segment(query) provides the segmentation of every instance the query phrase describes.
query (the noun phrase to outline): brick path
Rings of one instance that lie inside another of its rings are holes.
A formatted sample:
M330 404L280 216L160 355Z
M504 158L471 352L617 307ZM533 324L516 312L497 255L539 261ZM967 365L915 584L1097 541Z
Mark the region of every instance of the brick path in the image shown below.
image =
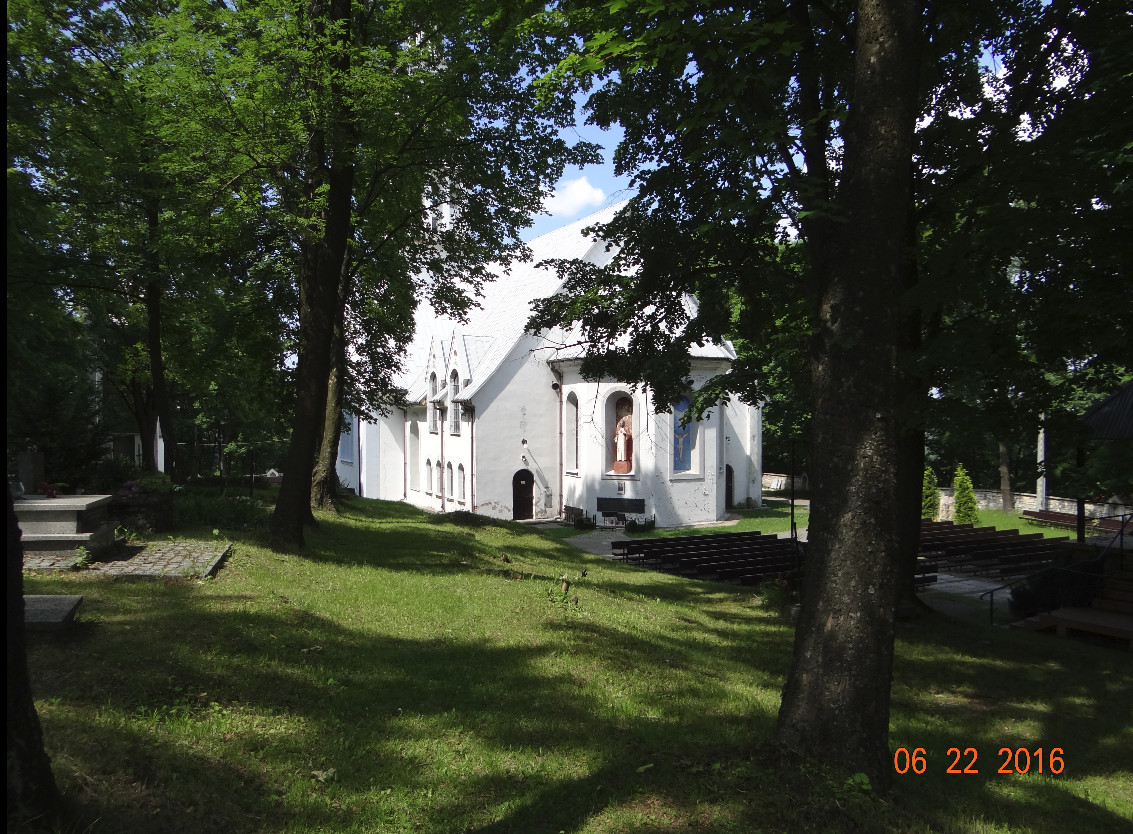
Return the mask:
M200 578L214 574L230 551L231 544L226 542L177 541L151 543L143 545L121 545L102 557L105 561L95 561L88 570L110 575L140 578ZM70 570L75 556L33 552L24 554L23 567L28 570Z

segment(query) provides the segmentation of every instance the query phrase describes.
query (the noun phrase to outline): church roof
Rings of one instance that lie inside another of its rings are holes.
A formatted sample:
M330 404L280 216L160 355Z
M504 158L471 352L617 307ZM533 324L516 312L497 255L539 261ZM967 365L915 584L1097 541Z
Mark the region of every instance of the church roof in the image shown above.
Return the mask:
M463 379L471 379L471 384L461 390L459 400L470 400L503 364L524 332L534 301L554 294L562 284L555 269L536 266L546 259L581 259L603 267L615 254L603 243L581 232L589 226L609 222L625 203L618 203L535 239L528 244L532 252L531 260L511 263L510 268L497 264L490 267L495 279L485 284L477 306L468 311L466 323L436 315L428 303L419 304L415 314L415 334L407 352L399 385L407 390L408 402L423 403L427 393L426 369L429 363L431 347L438 345L438 382L444 386L450 369L452 346L456 344L464 359L458 366ZM736 358L730 344L710 344L694 349L693 356L729 360ZM548 353L547 358L564 359L581 357L581 350L568 354L561 350ZM690 297L686 301L695 312L695 300Z

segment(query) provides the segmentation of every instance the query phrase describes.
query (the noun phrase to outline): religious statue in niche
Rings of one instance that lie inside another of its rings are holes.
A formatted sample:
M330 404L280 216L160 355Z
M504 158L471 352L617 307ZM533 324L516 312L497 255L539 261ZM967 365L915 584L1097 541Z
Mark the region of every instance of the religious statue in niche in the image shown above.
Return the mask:
M685 397L673 406L673 472L688 472L692 470L692 449L694 438L695 422L691 420L682 426L682 422L690 406L689 398Z
M621 397L615 404L615 457L613 470L615 474L627 474L633 471L633 409L632 400L627 397Z

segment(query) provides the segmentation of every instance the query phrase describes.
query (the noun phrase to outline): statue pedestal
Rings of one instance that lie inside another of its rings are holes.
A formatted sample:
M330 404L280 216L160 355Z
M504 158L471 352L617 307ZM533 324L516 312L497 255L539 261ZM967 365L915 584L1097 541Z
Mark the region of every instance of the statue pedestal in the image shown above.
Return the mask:
M613 474L630 474L632 471L632 461L614 461Z

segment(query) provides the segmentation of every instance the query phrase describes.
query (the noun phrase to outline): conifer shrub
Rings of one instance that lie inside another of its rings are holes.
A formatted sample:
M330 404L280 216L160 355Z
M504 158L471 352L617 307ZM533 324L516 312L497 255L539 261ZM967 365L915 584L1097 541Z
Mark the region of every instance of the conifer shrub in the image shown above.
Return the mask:
M922 518L935 520L939 518L940 502L939 486L934 472L930 467L926 467L924 471L922 490Z
M963 466L958 464L952 483L954 495L954 512L953 516L955 524L971 524L975 525L979 523L977 503L973 485L970 478Z

